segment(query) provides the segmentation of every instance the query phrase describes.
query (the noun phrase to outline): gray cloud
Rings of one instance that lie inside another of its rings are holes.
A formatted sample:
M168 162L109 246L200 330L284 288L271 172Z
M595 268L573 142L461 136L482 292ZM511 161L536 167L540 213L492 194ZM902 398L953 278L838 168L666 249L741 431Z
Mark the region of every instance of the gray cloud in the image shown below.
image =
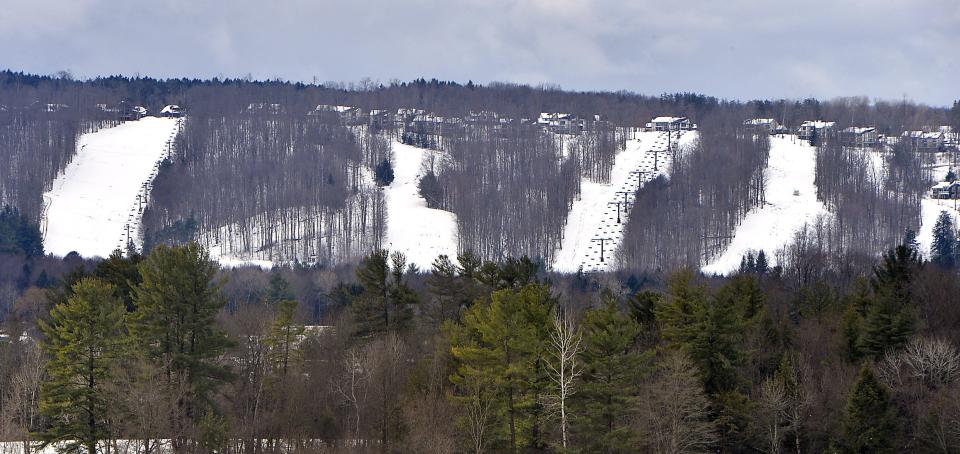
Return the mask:
M493 80L558 84L569 89L625 89L652 94L676 91L695 91L731 98L868 96L889 99L909 98L942 106L957 98L960 62L960 3L955 0L867 0L789 2L690 0L686 2L587 0L235 0L231 1L187 0L0 0L0 65L44 74L67 68L81 77L120 73L158 76L241 77L355 81L365 77L383 81L421 77L488 82Z

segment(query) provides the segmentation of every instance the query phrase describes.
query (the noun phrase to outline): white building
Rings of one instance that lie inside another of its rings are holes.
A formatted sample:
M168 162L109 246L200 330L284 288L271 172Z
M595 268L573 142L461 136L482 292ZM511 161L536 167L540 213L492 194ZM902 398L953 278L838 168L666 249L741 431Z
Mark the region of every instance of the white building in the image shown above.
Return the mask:
M656 131L686 131L696 129L696 125L690 122L687 117L679 117L661 116L653 118L650 123L647 123L647 128Z

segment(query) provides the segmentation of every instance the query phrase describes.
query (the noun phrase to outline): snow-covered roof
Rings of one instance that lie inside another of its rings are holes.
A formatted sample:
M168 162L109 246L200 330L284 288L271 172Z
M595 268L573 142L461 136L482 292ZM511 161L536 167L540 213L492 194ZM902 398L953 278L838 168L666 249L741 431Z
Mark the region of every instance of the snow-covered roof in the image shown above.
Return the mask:
M179 113L181 109L180 106L176 105L167 105L162 109L160 113L163 114L170 114Z
M755 126L765 125L769 125L774 124L775 120L771 118L756 118L752 119L744 120L744 125Z
M685 121L688 119L685 117L679 117L663 116L655 117L650 123L675 123Z
M845 133L860 134L864 134L869 132L873 132L877 129L873 127L847 127L841 131Z
M934 132L914 131L905 131L902 133L902 137L907 137L917 139L939 139L943 137L943 133L939 131Z
M800 128L809 128L822 129L833 128L836 122L830 121L813 120L811 121L805 121L801 124Z
M945 182L940 182L936 184L931 188L934 189L945 189L950 187L954 185L960 185L960 182L951 182L943 181Z

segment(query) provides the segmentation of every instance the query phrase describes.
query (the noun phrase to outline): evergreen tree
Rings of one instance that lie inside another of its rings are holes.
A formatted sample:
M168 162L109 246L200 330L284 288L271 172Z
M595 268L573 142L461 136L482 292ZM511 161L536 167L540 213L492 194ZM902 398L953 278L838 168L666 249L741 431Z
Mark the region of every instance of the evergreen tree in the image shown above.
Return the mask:
M957 258L957 235L952 216L946 211L942 211L939 216L933 229L933 242L931 248L931 261L944 268L951 268L955 267Z
M139 344L141 353L150 361L165 369L167 391L186 390L186 395L178 401L179 412L185 418L172 421L174 433L183 433L184 423L191 422L196 427L212 408L210 402L215 390L231 376L229 369L218 360L231 344L227 336L215 323L216 317L225 304L221 291L222 283L213 281L218 268L203 248L194 242L183 246L170 247L162 244L157 246L139 266L142 282L134 291L134 302L137 308L131 319L131 332ZM179 447L184 440L174 440Z
M72 293L64 303L57 304L52 310L49 323L41 321L41 327L47 339L42 346L51 358L47 368L49 376L41 385L40 411L49 421L48 427L37 435L45 446L53 444L58 452L75 453L96 453L98 443L111 435L110 425L117 422L107 418L111 403L108 386L127 350L127 334L124 324L125 308L114 287L96 278L83 278L72 287Z
M634 343L640 332L640 325L617 307L616 300L608 296L601 307L588 311L583 322L583 343L581 384L575 399L576 404L572 429L575 439L585 452L632 452L636 442L636 435L630 424L637 391L637 381L647 367L650 357L636 351Z
M4 206L0 212L0 252L17 253L24 254L28 256L43 256L43 245L42 236L38 225L32 222L25 216L21 215L17 209L9 206Z
M656 311L657 318L661 323L664 338L685 352L699 369L706 391L711 395L724 391L732 390L738 383L737 367L743 360L741 344L744 314L758 314L762 301L758 302L756 295L740 295L733 291L726 297L717 298L711 301L706 289L703 285L693 283L693 273L688 270L672 275L669 285L669 297Z
M94 270L93 275L111 284L115 287L118 296L123 301L127 308L131 312L135 309L133 299L133 289L141 283L141 277L138 268L139 263L144 259L140 254L133 253L125 257L119 249L113 252L108 258L99 262Z
M841 438L837 442L838 451L846 453L893 453L898 451L895 445L898 427L895 410L888 391L878 380L868 365L864 365L861 369L859 377L849 396L846 415L843 425Z
M755 267L756 272L760 274L766 274L769 270L769 265L765 251L760 250L757 255Z
M913 278L916 268L920 266L917 254L907 246L901 245L885 254L882 266L875 266L872 284L874 294L865 312L862 331L858 345L859 350L870 357L879 358L887 351L904 346L913 333L915 316L912 295Z
M406 264L404 254L394 253L392 258L386 250L376 250L363 259L356 272L363 290L352 302L352 311L356 325L355 334L361 336L403 329L411 316L412 305L417 301L415 292L410 289L404 278Z
M279 371L282 377L286 377L291 362L300 362L300 351L296 348L305 331L305 327L295 323L296 310L299 304L296 300L284 300L277 303L277 314L271 326L266 342L270 349L268 355L273 367Z
M490 429L491 446L495 451L506 452L543 448L546 442L542 439L543 409L538 398L547 385L545 361L555 303L547 285L531 284L521 289L505 289L494 292L489 300L480 300L465 313L461 324L449 324L448 329L451 340L451 352L458 368L451 379L460 391L458 399L466 403L479 399L489 399L494 420Z
M915 251L919 254L919 244L916 231L908 227L905 232L904 237L903 244L908 246L911 249Z
M434 260L431 271L426 280L427 289L431 296L428 316L434 320L438 327L444 320L459 318L457 313L461 305L466 302L461 278L457 274L457 266L445 255L440 255Z
M375 181L380 186L388 186L395 180L394 172L392 164L389 159L385 158L375 167Z
M267 303L272 304L277 304L283 301L294 299L294 296L286 279L284 279L279 270L274 269L270 275L269 285L267 297Z
M945 181L949 182L953 182L957 180L957 176L954 170L949 168L948 172L945 177Z

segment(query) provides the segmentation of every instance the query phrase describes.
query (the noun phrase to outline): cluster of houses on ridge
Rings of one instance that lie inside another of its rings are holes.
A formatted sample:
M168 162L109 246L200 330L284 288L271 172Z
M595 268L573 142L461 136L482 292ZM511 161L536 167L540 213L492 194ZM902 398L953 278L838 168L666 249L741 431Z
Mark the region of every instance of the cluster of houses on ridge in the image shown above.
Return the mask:
M801 139L810 140L817 136L831 135L837 137L843 146L870 148L885 145L891 145L905 141L916 151L939 151L952 144L950 138L953 134L952 128L948 126L943 126L931 131L905 131L899 136L886 136L879 133L875 127L850 126L837 131L835 121L812 120L803 122L796 130L797 136ZM747 119L743 122L745 129L772 134L786 134L790 131L774 119L766 118Z
M148 115L148 109L142 106L134 104L125 100L115 104L101 103L94 104L94 108L99 112L120 121L134 121ZM36 101L26 107L22 110L52 114L71 111L72 106L61 103L45 103ZM174 105L166 105L158 114L163 117L179 117L183 116L185 112L180 106ZM7 105L0 104L0 112L7 112L11 110Z

